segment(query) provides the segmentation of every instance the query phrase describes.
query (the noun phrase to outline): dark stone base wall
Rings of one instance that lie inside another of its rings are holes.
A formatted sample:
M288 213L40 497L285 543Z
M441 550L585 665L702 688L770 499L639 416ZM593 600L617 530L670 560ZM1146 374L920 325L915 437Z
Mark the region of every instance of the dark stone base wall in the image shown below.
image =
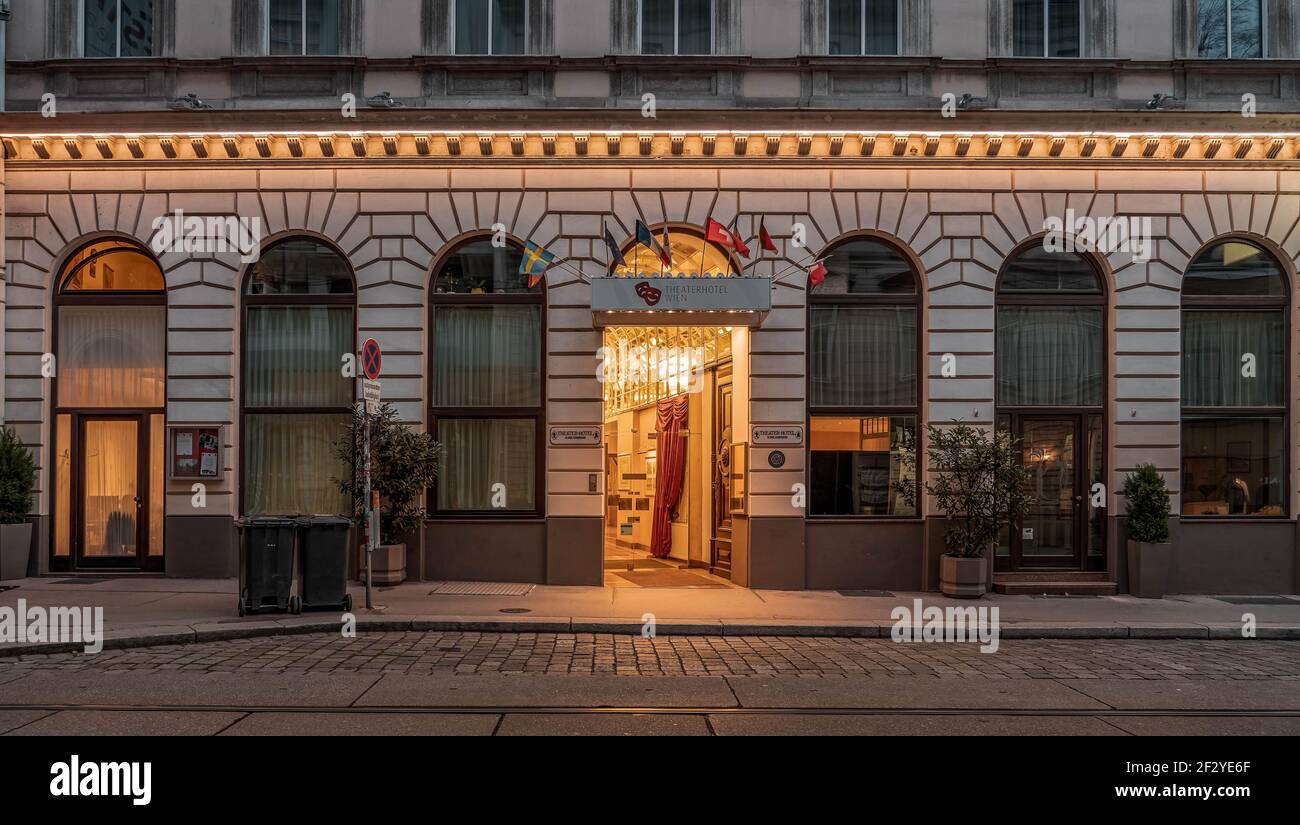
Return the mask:
M239 576L239 537L232 518L228 516L167 516L165 524L164 562L166 576L174 578L230 578Z
M797 517L755 517L748 519L748 586L756 589L801 590L809 587L807 576L807 550L804 519Z
M429 580L520 582L546 584L547 561L546 557L547 525L545 519L523 521L490 520L486 521L430 521L425 524L425 552L424 575Z
M913 591L923 589L923 543L924 525L920 522L861 522L808 520L806 524L806 565L805 588L813 590L858 589L906 590ZM790 519L798 524L802 519Z
M604 555L603 551L604 531L603 519L599 517L554 517L547 520L545 584L555 585L602 586L604 579Z
M1295 593L1300 591L1297 575L1298 554L1295 522L1236 522L1182 521L1171 530L1171 539L1174 543L1168 592L1186 594L1229 594L1252 595ZM1127 557L1125 552L1121 570L1126 573Z

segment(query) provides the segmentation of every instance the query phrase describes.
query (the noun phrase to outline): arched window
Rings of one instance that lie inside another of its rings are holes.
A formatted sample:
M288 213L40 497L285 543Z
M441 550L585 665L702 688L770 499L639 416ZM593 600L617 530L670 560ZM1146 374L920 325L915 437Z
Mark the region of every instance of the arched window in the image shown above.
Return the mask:
M1286 409L1287 405L1287 281L1273 256L1251 242L1236 239L1217 242L1193 260L1183 280L1182 313L1182 515L1187 516L1284 517L1287 513Z
M268 247L249 271L244 285L242 415L242 512L257 515L335 514L348 512L349 505L335 483L347 470L333 455L333 444L347 425L354 401L355 379L343 375L343 356L356 351L354 278L347 260L333 248L311 238L290 238Z
M1038 241L1012 254L999 279L996 301L996 352L994 370L999 428L1009 430L1020 443L1025 464L1034 476L1034 502L1027 517L1002 536L994 559L997 570L1067 569L1105 570L1104 509L1093 506L1098 484L1104 483L1105 295L1100 275L1090 259L1072 252L1051 251Z
M433 275L431 301L430 368L430 430L444 447L444 460L432 497L432 512L444 515L487 514L525 515L542 513L543 467L544 285L529 287L527 276L520 273L522 251L519 245L494 246L489 236L465 241L444 256Z
M163 273L144 247L131 240L98 240L81 247L68 259L56 283L56 350L53 568L58 569L108 568L161 570L163 557L166 376L166 299Z
M809 291L810 514L821 516L916 516L916 509L905 502L897 486L911 465L903 460L903 450L914 449L918 421L919 285L911 262L889 242L862 236L835 246L825 257L826 279Z

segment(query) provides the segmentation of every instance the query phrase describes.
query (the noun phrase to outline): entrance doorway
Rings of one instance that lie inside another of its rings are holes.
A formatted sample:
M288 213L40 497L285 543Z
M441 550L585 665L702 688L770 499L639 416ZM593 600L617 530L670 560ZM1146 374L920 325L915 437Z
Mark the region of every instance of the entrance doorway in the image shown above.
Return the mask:
M1036 412L1032 414L1009 414L1002 417L1001 425L1010 427L1020 446L1023 464L1030 473L1032 503L1028 513L1018 524L1014 524L999 548L996 569L1014 571L1057 570L1087 570L1103 553L1101 509L1095 506L1102 475L1103 447L1100 414Z
M734 488L732 446L734 441L736 372L732 350L747 340L746 331L723 327L610 327L605 330L603 356L605 472L605 531L604 566L607 587L729 587L732 561L731 492Z
M57 284L55 326L57 368L54 395L53 528L50 570L162 571L164 553L166 328L165 284L160 268L144 248L128 240L91 242L71 256Z

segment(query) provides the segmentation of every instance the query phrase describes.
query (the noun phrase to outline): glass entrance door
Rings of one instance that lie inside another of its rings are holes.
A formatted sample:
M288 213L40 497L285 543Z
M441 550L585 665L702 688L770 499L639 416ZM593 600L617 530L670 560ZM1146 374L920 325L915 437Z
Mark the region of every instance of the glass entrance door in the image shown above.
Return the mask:
M84 416L81 420L76 498L75 543L77 567L141 569L148 555L150 509L148 499L146 416Z
M1018 529L1020 566L1079 567L1080 525L1083 500L1079 472L1079 429L1077 416L1044 418L1022 417L1021 444L1024 465L1031 475L1030 486L1033 503Z

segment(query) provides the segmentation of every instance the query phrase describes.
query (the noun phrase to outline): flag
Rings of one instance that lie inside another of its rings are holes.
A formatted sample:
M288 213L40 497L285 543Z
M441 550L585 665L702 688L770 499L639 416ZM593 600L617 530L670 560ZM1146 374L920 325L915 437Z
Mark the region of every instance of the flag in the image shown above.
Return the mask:
M666 250L655 238L653 234L639 219L636 223L636 233L637 241L650 250L667 266L671 265L671 257ZM665 226L665 240L667 240L667 230Z
M809 282L811 286L816 286L820 284L824 281L827 274L827 270L823 261L817 261L809 271Z
M626 260L620 248L604 223L602 225L603 239L609 250L613 265L622 266L626 267Z
M666 267L671 268L672 264L671 247L671 243L668 228L666 224L663 229L663 239L662 244L659 250L659 255L661 260Z
M734 249L732 234L718 222L710 217L707 221L706 228L706 236L707 240L729 249Z
M520 264L519 275L528 275L528 287L533 288L541 281L550 265L556 260L556 256L530 240L525 243L525 253Z
M759 230L759 239L762 250L775 253L779 251L774 242L770 234L765 227L765 221L761 219Z
M739 233L733 230L731 234L732 240L732 248L741 255L746 258L751 257L751 251L742 239Z

